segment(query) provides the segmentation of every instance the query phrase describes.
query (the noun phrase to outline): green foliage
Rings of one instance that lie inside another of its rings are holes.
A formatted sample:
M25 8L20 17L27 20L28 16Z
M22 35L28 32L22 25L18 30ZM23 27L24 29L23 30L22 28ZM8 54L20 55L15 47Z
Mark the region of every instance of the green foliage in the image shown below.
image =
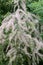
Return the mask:
M30 11L35 14L39 16L40 16L41 21L43 24L43 0L39 0L37 3L36 0L35 1L30 3L31 4L27 4L28 9L28 11L30 7ZM29 2L28 1L28 3L29 3Z
M12 0L0 0L0 26L2 21L3 20L5 15L9 12L11 12L12 13L14 8L14 4L13 4Z

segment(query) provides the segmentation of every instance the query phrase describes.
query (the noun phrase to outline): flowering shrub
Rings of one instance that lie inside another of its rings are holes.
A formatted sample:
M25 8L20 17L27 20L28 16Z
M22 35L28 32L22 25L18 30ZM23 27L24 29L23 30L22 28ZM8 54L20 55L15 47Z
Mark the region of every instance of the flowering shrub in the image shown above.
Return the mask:
M14 5L15 5L14 9L14 13L11 14L2 21L2 25L0 27L0 44L2 45L3 49L2 48L3 52L3 55L2 55L5 60L8 59L8 64L6 65L14 65L12 64L17 65L37 65L38 64L40 59L43 59L43 52L42 47L43 49L43 44L39 35L38 29L36 27L37 23L38 25L38 21L37 17L29 12L27 12L25 2L25 0L14 0Z

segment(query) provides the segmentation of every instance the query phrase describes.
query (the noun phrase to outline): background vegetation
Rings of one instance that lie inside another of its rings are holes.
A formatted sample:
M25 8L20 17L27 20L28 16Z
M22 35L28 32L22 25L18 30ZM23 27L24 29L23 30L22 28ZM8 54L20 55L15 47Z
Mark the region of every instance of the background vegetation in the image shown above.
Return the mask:
M12 5L14 5L12 1L13 0L0 0L0 26L2 21L8 14L9 16L9 13L12 13L14 8L14 6Z

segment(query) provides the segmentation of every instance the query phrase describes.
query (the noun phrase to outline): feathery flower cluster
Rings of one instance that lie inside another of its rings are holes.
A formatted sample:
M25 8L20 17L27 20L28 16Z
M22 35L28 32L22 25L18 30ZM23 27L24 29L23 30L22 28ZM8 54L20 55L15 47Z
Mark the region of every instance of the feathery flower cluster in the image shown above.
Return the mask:
M39 63L39 58L43 59L41 58L43 58L43 54L39 52L43 47L43 43L41 41L39 37L39 33L36 27L36 26L38 23L37 17L29 12L26 11L26 9L25 0L14 0L15 8L14 8L15 10L17 5L18 6L17 10L13 13L11 14L2 21L2 25L0 27L0 44L4 45L5 43L6 45L6 40L8 40L8 45L6 49L6 53L7 51L6 56L9 57L9 65L12 65L12 62L15 61L16 61L16 59L18 56L23 58L22 54L23 55L27 55L25 56L28 57L28 62L27 60L28 64L28 65L32 65L30 64L35 65L38 63ZM21 63L22 61L22 65L23 65L23 63L24 59L22 59ZM10 45L10 49L8 51L8 49Z

